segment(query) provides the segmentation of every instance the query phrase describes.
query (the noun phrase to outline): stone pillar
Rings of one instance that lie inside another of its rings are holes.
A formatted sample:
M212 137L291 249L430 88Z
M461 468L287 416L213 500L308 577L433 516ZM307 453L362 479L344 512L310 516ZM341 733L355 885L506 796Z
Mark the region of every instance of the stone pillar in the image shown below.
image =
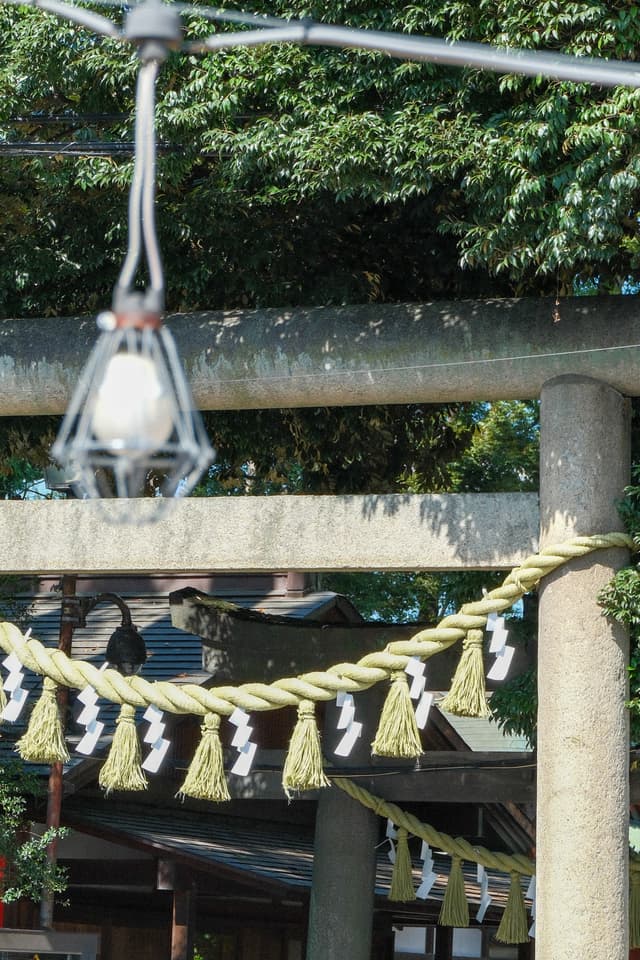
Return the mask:
M605 619L596 596L627 558L624 550L601 551L571 563L542 581L539 615L539 676L537 842L538 885L536 955L544 960L628 960L628 724L626 716L628 641L625 630ZM563 376L546 382L541 393L541 547L576 536L623 529L615 507L629 476L629 403L611 387L587 377Z
M321 791L316 818L313 877L310 901L306 960L370 960L371 951L375 881L376 844L378 839L378 818L371 812L353 800L337 788L327 788Z
M330 787L320 791L316 819L313 873L310 901L306 960L370 960L371 956L376 872L376 847L379 831L379 817L336 788ZM364 724L363 734L355 746L349 759L340 766L367 765L371 762L370 745L379 714L381 693L377 687L356 696L356 719ZM340 761L333 754L333 748L343 732L336 730L337 713L331 704L326 704L324 737L325 753L337 766Z

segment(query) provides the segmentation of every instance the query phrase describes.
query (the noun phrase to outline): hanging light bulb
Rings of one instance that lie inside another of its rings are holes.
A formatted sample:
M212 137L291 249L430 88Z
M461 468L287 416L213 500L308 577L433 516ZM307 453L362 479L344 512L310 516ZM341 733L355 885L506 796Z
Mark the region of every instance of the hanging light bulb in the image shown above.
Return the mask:
M87 497L135 497L141 495L145 487L166 496L185 496L214 457L199 414L193 408L190 391L170 332L160 324L159 317L141 310L118 315L111 313L102 314L98 319L102 332L81 378L52 451L53 457L73 471L76 484Z
M120 353L111 358L98 391L93 420L93 429L97 439L131 457L140 456L165 444L171 435L173 427L172 400L163 389L153 361L145 356Z
M180 23L175 12L154 1L131 12L127 35L139 44L140 66L136 96L135 150L134 169L129 198L128 249L114 293L113 310L97 317L101 334L79 381L51 455L73 473L75 485L85 497L136 497L147 491L169 496L184 496L190 491L215 456L194 403L171 333L160 323L164 302L164 276L155 225L155 84L160 63L180 33ZM151 281L144 292L134 287L143 245Z

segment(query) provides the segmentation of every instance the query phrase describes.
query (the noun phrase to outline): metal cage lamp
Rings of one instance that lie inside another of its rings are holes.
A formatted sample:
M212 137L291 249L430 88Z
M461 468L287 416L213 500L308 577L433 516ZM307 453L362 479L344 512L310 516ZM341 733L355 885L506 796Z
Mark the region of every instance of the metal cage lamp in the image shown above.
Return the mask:
M51 454L70 471L80 495L132 497L146 489L173 496L186 495L212 460L213 454L170 335L160 322L164 304L164 280L155 226L155 86L158 70L171 49L191 54L272 43L295 43L382 51L393 58L481 68L502 73L513 73L613 86L640 87L640 71L637 64L529 50L522 50L319 23L307 18L288 21L268 16L180 3L170 5L157 0L142 0L128 9L123 29L107 17L62 0L28 0L33 5L103 35L136 45L141 63L136 94L135 154L133 178L129 195L128 250L114 294L113 311L98 318L102 334L79 383ZM243 25L239 31L219 31L202 40L182 42L181 14ZM134 287L143 245L151 283L144 292Z
M199 414L192 409L191 394L170 332L161 325L159 314L130 309L124 313L103 315L98 322L113 324L113 330L102 333L84 370L52 451L53 456L72 471L75 485L88 497L136 497L146 486L167 496L183 496L189 492L214 457Z
M155 87L159 68L170 48L181 43L181 22L176 11L153 0L128 14L126 38L137 44L141 63L137 80L134 171L129 196L127 253L114 292L112 310L99 315L97 323L102 332L77 385L51 455L72 472L83 497L137 497L145 491L166 496L183 496L189 493L214 456L170 332L162 324L161 315L164 308L164 276L155 223L156 158L155 112ZM134 287L143 246L149 274L149 283L144 292Z

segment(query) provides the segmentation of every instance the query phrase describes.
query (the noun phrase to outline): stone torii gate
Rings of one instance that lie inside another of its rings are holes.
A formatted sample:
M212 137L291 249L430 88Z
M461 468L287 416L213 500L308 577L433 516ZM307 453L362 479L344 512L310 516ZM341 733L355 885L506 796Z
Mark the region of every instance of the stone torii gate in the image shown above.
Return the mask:
M94 503L73 501L0 504L0 571L8 573L117 573L289 570L409 570L494 569L512 566L537 545L544 546L574 536L622 529L615 507L630 474L628 396L639 394L640 328L633 297L564 300L556 323L549 300L492 301L195 315L171 320L201 409L217 409L541 397L541 483L539 513L533 495L403 496L254 498L180 501L160 524L114 529ZM623 550L610 550L575 562L544 581L540 596L537 834L538 891L536 953L541 960L626 960L628 953L628 728L625 709L628 644L624 631L604 618L595 598L626 558ZM308 960L369 960L372 909L374 817L335 791L326 791L319 805L314 883L311 902ZM0 321L0 416L62 413L91 337L92 324L79 319ZM135 504L141 520L158 507L150 501ZM117 519L119 504L107 506Z

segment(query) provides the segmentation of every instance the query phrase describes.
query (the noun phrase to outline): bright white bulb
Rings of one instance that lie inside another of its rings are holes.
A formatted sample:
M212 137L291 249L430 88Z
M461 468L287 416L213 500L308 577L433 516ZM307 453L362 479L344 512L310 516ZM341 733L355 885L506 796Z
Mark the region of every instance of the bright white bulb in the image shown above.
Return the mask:
M132 354L120 353L113 356L108 363L103 381L98 390L92 425L95 436L113 451L130 456L142 456L162 446L172 434L175 405L171 396L167 395L159 378L154 362L149 357Z

